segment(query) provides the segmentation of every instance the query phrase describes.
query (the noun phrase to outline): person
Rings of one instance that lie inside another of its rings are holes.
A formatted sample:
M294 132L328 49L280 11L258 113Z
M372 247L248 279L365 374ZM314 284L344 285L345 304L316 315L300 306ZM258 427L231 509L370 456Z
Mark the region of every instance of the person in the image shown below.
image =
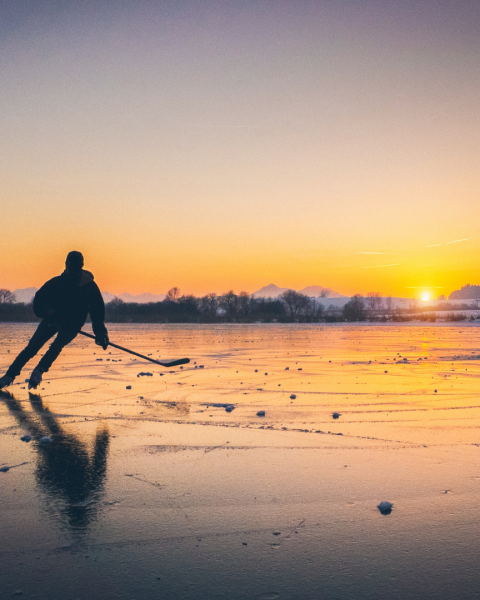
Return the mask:
M42 380L42 375L48 371L65 346L75 338L85 323L88 314L90 314L96 344L106 350L109 343L108 333L104 323L105 315L105 305L100 291L91 272L83 270L84 262L83 255L76 250L67 254L65 271L61 275L48 280L35 294L33 308L35 315L42 319L28 344L15 359L4 376L0 378L0 389L9 386L19 374L27 362L37 354L47 341L57 334L50 346L30 375L28 389L36 389Z

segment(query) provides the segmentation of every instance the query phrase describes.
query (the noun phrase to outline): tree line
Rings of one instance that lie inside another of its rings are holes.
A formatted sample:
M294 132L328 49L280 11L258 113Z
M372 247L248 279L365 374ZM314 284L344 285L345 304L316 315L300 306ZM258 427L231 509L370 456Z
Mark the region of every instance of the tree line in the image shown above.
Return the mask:
M286 291L279 297L274 299L264 298L256 298L243 291L237 294L232 291L219 295L212 293L199 298L192 295L181 295L178 288L172 288L167 294L165 300L155 303L126 303L119 299L114 299L106 305L106 320L110 322L147 322L170 323L216 323L227 322L231 323L274 322L318 322L323 320L325 310L321 304L308 297L293 290Z
M287 290L277 298L256 298L245 292L236 294L232 291L219 295L213 293L200 297L182 294L178 287L173 287L167 294L164 301L152 303L129 303L116 298L106 304L106 322L115 323L268 323L279 322L283 323L350 322L373 321L403 321L418 319L434 321L437 317L431 310L427 314L427 308L421 309L413 303L410 309L401 309L395 308L391 297L383 298L379 292L371 292L365 297L359 294L355 295L341 308L334 305L327 306L318 300L292 290ZM35 322L39 320L33 313L32 304L16 303L14 295L8 290L0 289L0 322Z
M326 317L333 318L334 306L330 312L318 301L293 290L288 290L277 298L256 298L243 291L237 294L232 291L219 295L213 293L200 297L182 294L178 288L174 287L167 294L164 301L152 303L129 303L116 298L106 304L106 322L121 323L129 322L148 323L218 323L225 322L240 323L263 322L320 322ZM33 313L32 304L16 303L14 295L7 290L0 290L0 322L34 322L39 320Z

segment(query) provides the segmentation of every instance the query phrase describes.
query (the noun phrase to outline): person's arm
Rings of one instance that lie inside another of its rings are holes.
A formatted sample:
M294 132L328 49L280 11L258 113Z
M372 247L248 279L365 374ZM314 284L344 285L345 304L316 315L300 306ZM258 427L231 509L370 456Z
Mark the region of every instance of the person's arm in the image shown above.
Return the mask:
M43 285L35 294L33 302L33 310L36 316L43 319L51 318L55 315L54 300L54 285L52 279Z
M89 311L92 322L92 327L96 338L95 343L101 346L105 351L109 343L108 332L104 324L105 316L105 306L103 298L99 289L96 283L92 282L92 287Z

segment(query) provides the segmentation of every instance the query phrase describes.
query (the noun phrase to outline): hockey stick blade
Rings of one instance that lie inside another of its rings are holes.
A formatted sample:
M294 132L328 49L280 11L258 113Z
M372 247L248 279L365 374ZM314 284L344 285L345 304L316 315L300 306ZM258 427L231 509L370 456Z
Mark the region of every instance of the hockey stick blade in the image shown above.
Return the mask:
M172 367L190 363L190 358L182 358L180 359L169 361L154 361L156 362L160 365L166 367Z

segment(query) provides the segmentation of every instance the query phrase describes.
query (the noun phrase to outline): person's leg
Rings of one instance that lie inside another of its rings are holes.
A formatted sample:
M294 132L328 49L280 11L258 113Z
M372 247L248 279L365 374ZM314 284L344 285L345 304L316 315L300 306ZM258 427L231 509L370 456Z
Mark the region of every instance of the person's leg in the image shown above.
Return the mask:
M28 389L36 389L41 382L43 373L47 372L62 350L64 346L71 342L77 335L78 331L70 329L60 329L55 339L30 375Z
M35 369L43 373L48 371L65 346L71 342L78 334L78 330L66 329L61 328L52 344L41 359Z
M7 371L6 376L12 378L12 380L19 375L22 369L29 360L34 357L46 342L58 331L55 325L48 324L44 321L41 321L28 344L20 353L13 362Z

